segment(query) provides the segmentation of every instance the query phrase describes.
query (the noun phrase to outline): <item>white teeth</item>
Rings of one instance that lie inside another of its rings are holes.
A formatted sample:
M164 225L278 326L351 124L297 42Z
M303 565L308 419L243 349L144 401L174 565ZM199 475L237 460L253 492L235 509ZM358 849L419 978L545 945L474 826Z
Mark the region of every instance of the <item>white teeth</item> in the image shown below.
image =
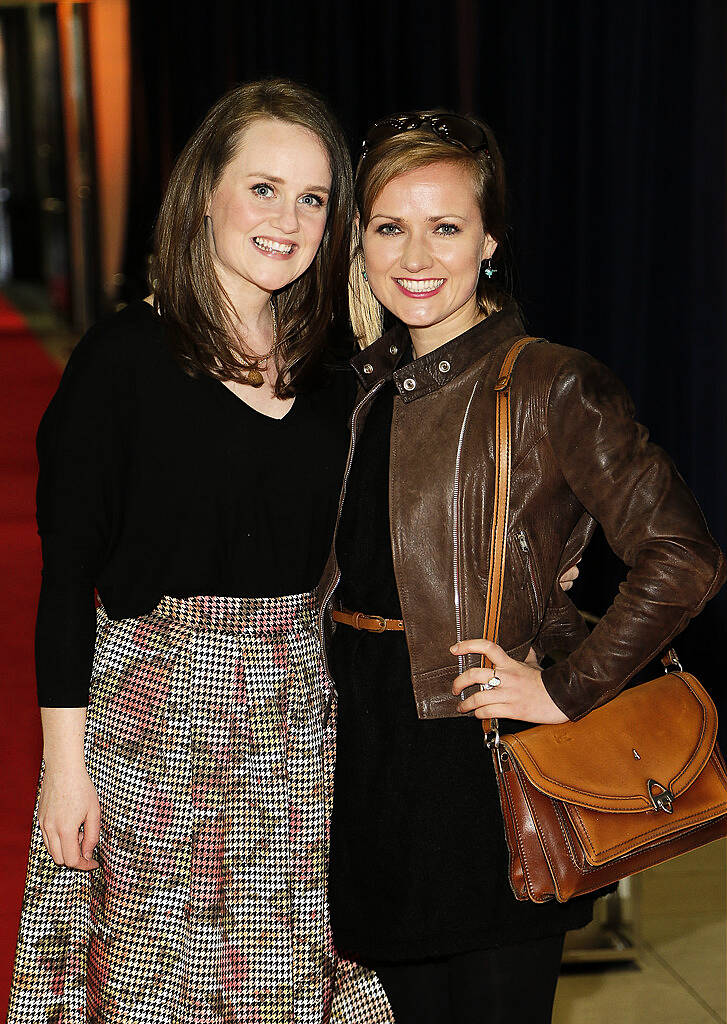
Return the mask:
M276 242L272 240L261 237L255 237L253 240L258 247L264 251L269 252L275 252L284 254L288 254L292 253L294 246L293 244L285 244Z
M443 284L445 279L429 279L423 280L401 279L396 279L399 284L405 289L410 292L423 293L431 292L437 290Z

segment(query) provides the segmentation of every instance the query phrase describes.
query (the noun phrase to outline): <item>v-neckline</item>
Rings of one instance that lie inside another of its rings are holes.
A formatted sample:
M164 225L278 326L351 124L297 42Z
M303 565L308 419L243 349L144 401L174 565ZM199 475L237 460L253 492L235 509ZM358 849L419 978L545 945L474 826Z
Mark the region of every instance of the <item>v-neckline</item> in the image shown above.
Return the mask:
M288 420L298 404L298 397L296 396L291 405L282 417L277 417L271 416L261 411L250 405L243 399L226 386L225 382L216 377L210 377L213 381L221 386L231 397L235 401L249 410L253 413L272 423L282 423ZM153 314L159 315L153 304L148 302L145 299L141 300L149 309Z
M296 396L290 406L282 417L275 417L261 411L252 406L226 386L225 382L217 378L213 378L218 385L237 403L247 409L254 414L272 423L277 423L281 424L287 421L290 417L298 404L298 396Z

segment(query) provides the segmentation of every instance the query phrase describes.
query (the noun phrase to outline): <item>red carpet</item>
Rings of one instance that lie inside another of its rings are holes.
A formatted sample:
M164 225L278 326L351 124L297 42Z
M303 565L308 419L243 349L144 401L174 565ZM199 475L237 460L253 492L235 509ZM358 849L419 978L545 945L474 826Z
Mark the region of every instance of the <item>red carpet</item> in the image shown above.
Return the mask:
M0 834L0 1021L5 1019L26 864L27 846L38 772L41 744L33 665L33 629L40 575L40 551L34 519L36 464L34 440L38 422L57 385L60 372L33 337L22 317L0 296L0 579L0 648L2 655L0 678L0 819L3 828Z

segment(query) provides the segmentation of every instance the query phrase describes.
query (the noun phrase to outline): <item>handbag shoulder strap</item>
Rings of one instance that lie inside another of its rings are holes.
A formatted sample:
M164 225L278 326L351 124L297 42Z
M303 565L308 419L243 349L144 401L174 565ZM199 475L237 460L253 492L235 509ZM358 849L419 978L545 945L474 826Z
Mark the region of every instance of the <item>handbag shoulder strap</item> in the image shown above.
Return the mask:
M510 495L511 450L510 397L511 378L517 360L524 348L539 339L527 336L515 342L508 351L503 361L495 387L496 397L494 505L490 539L488 584L486 598L483 638L498 642L505 564L505 557ZM482 667L494 668L490 659L482 655Z
M511 459L510 387L512 374L517 360L524 348L540 339L524 336L512 345L505 356L494 389L496 393L495 468L493 514L489 551L489 571L485 610L483 638L498 642L504 575L507 532L509 517ZM498 746L498 719L491 718L482 722L488 745ZM661 657L665 672L682 671L682 666L673 647ZM481 667L494 670L494 665L484 654L481 659Z

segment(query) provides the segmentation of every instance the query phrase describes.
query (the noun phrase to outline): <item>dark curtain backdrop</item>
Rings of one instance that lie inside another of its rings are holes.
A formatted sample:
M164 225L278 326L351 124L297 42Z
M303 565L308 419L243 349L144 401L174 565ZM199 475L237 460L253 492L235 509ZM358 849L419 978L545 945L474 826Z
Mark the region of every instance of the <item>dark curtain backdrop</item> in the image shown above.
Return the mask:
M132 0L133 80L133 171L127 258L128 293L143 290L144 259L160 195L175 156L207 108L222 91L240 81L275 73L302 80L325 94L341 118L355 151L369 121L401 109L441 105L482 115L497 132L509 167L515 288L533 331L588 350L616 369L634 395L639 417L674 458L698 497L721 544L727 546L727 479L725 409L727 394L727 202L727 7L722 0L581 0L461 0L424 4L410 0L370 0L362 5L323 0L311 5L279 0L272 6L210 0L191 8L168 1ZM600 538L586 558L578 603L596 612L604 611L624 570ZM687 633L681 645L695 671L709 671L727 623L724 595Z

